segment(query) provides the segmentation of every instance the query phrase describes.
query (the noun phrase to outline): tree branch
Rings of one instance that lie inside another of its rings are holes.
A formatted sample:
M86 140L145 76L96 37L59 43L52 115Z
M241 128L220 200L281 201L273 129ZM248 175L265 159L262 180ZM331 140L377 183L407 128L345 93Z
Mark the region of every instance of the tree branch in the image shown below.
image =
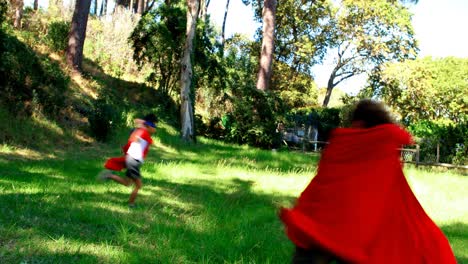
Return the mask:
M337 81L333 83L333 87L334 87L343 81L358 74L360 74L363 72L352 72L347 75L343 77ZM338 76L337 74L335 77Z

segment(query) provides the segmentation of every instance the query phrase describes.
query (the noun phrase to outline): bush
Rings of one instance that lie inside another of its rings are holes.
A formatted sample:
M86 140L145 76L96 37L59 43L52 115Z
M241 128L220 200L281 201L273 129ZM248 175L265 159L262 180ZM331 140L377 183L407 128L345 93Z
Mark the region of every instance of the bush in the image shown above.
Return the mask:
M48 31L46 37L46 41L47 45L53 49L55 51L65 51L67 47L68 36L70 29L71 25L70 22L60 21L56 21L51 23L48 25Z
M309 108L295 109L286 114L286 127L302 127L302 126L306 128L312 125L317 127L318 131L318 141L328 141L329 133L335 128L336 128L342 124L343 109L339 108L324 108L319 107L315 108Z
M275 132L277 123L280 115L282 114L283 106L280 99L274 93L266 93L253 88L241 89L233 100L233 111L224 115L216 124L221 123L224 128L225 133L224 137L229 141L241 144L250 144L248 145L264 148L270 148L275 145L276 134Z
M64 106L65 92L67 88L69 80L61 70L58 64L52 61L47 57L43 56L39 56L30 48L15 37L0 31L0 91L2 95L0 101L12 113L29 115L39 110L43 110L45 114L56 115L59 109Z
M101 141L107 141L110 137L112 133L112 129L117 126L118 117L118 113L110 103L104 98L98 98L93 105L92 111L89 113L88 120L90 127L92 136Z
M408 126L409 131L416 137L419 138L419 143L421 151L420 154L420 160L423 162L436 162L437 146L439 144L439 162L458 164L467 164L468 150L468 122L465 122L457 124L448 124L425 120L413 123Z
M8 4L6 0L0 0L0 29L1 31L1 26L6 19L6 15L8 10Z
M130 12L119 8L114 15L110 17L100 18L90 17L88 21L87 34L83 52L86 58L98 64L106 74L122 79L134 81L135 76L141 77L146 75L145 68L139 69L133 58L133 50L128 40L138 21L138 17Z

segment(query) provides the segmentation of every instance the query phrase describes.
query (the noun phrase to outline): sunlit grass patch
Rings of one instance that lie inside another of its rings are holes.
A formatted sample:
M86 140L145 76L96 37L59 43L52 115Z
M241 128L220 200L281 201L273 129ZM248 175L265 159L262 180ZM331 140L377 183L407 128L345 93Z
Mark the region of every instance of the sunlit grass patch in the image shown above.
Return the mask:
M0 234L0 260L15 263L25 262L56 263L288 263L294 247L286 237L281 223L277 217L278 207L291 205L310 181L315 173L318 156L295 152L276 152L226 144L201 138L198 144L184 145L176 139L176 131L165 130L164 124L160 129L163 135L151 151L142 168L143 188L137 200L137 208L128 209L127 200L131 189L109 181L97 182L95 178L107 156L121 155L119 145L114 146L98 144L67 153L59 159L52 158L37 160L5 160L0 165ZM466 194L467 178L452 172L436 172L408 167L405 171L412 188L425 209L447 235L459 260L467 260L468 253L465 246L468 240L468 218ZM2 155L9 151L9 147L3 147Z

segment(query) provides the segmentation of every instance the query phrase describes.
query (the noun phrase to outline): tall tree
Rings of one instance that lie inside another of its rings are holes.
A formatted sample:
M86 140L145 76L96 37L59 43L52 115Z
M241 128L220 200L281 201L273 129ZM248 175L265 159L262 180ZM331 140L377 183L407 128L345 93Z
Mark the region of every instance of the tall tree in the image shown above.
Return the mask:
M98 15L98 0L93 0L93 7L94 7L92 11L92 14L96 16Z
M184 140L191 142L195 140L194 117L194 112L193 101L194 95L191 93L192 89L192 80L193 74L192 70L193 68L192 64L193 40L196 32L196 25L199 12L199 0L187 0L187 18L186 37L181 65L181 77L180 81L181 85L180 97L181 103L181 135Z
M206 16L208 11L207 11L209 4L210 1L208 0L200 0L199 6L200 4L199 13L199 18L201 18L203 22L204 21L206 20Z
M263 20L262 43L260 57L260 62L257 80L257 89L265 91L268 90L270 81L271 80L274 46L275 21L277 1L275 0L264 0L263 12L262 13Z
M140 19L131 36L132 44L134 51L134 59L141 67L146 63L150 64L153 71L147 79L164 94L169 95L175 98L180 96L179 86L180 80L180 63L183 51L183 44L185 40L186 28L186 10L182 10L179 4L175 5L171 5L161 4L156 7L154 11L145 16Z
M329 23L323 23L332 19L332 6L328 0L318 0L305 2L302 0L284 0L277 6L276 18L275 41L275 49L273 71L281 74L273 74L271 82L270 89L280 94L281 99L289 106L296 107L301 107L317 105L317 89L312 72L312 67L323 60L332 37L331 30L333 26Z
M34 0L33 7L33 8L36 12L38 9L38 0Z
M145 0L138 0L137 5L137 13L141 15L145 10Z
M229 8L230 0L227 0L225 10L223 21L222 28L221 42L222 48L220 49L224 50L225 40L225 28L227 17L228 12Z
M468 59L450 57L434 59L430 57L397 63L386 63L379 72L375 72L371 77L372 95L378 97L384 101L397 113L406 124L423 120L437 121L442 120L446 123L462 123L468 121L468 83L467 79L468 73Z
M68 45L66 53L67 64L75 71L81 72L82 68L81 68L83 56L83 49L84 43L86 36L86 31L91 0L76 0L75 7L71 23L71 27L69 35Z
M108 0L102 0L100 14L100 16L106 15L107 14L107 10Z
M14 27L18 29L21 28L22 24L23 10L24 4L23 0L13 0L13 2L15 10L15 14Z
M311 73L311 67L322 61L327 50L327 47L332 39L332 32L333 25L330 23L324 23L324 21L330 21L332 17L332 7L328 0L316 0L305 3L301 0L283 0L277 9L276 18L275 45L275 61L280 61L289 65L292 69L298 73ZM289 76L285 78L294 78L294 76Z
M327 86L327 91L323 102L323 106L327 106L329 102L333 88L343 81L360 74L365 73L369 73L373 70L386 62L397 61L401 61L407 59L415 58L417 52L416 41L413 36L414 34L411 22L411 15L408 8L398 3L391 3L386 0L376 0L372 1L362 0L343 0L342 4L336 13L335 19L330 21L334 26L334 33L332 46L336 48L337 55L335 59L336 64L330 75Z

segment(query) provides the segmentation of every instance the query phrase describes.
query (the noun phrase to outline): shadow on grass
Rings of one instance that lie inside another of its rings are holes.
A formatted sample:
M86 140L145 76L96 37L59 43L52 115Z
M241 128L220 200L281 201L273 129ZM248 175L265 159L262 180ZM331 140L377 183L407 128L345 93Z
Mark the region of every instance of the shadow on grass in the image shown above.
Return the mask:
M457 222L452 224L444 225L440 226L442 230L449 240L459 264L468 264L468 224L466 223Z
M141 263L174 263L203 262L218 263L225 262L232 263L241 259L258 263L275 262L289 256L292 247L284 235L279 221L276 215L276 204L293 197L257 193L252 190L253 182L237 179L227 180L221 184L206 180L184 183L176 183L161 179L145 178L145 187L138 199L139 207L131 210L125 205L130 190L111 182L97 184L88 180L81 179L80 175L58 178L37 163L8 174L0 182L0 188L6 191L0 194L0 232L4 235L0 243L0 259L13 263L22 261L47 263L68 262L93 263L98 262L113 263L118 262ZM9 183L17 182L15 189ZM34 166L33 172L27 171ZM0 169L7 169L4 165Z
M156 136L160 141L162 145L171 147L173 149L169 151L162 148L156 148L152 151L157 158L156 161L161 160L169 162L176 162L187 161L191 163L204 165L209 164L218 165L222 165L240 168L251 169L266 170L265 169L283 172L303 170L314 170L316 164L319 159L319 155L315 154L307 154L291 152L287 153L283 152L276 152L231 144L226 144L222 142L208 139L199 140L198 143L187 144L180 140L177 134L171 129L167 127L159 127Z
M6 263L12 262L69 263L73 262L88 263L113 263L117 262L134 263L232 263L240 261L246 263L287 263L293 247L283 234L282 227L276 215L277 205L295 199L285 195L257 193L254 189L255 182L239 179L234 174L230 180L219 180L208 177L180 182L175 179L167 180L168 175L163 175L159 178L151 177L144 179L145 186L138 199L139 207L134 210L127 209L126 203L130 190L111 182L98 184L94 180L95 173L99 170L100 162L94 160L86 153L69 155L64 161L60 160L0 163L0 234L0 260ZM453 223L441 227L449 239L459 263L468 263L466 244L468 240L468 225L464 223ZM201 157L195 162L208 162L218 155L190 150ZM230 150L229 145L222 150ZM159 153L162 157L168 153Z

